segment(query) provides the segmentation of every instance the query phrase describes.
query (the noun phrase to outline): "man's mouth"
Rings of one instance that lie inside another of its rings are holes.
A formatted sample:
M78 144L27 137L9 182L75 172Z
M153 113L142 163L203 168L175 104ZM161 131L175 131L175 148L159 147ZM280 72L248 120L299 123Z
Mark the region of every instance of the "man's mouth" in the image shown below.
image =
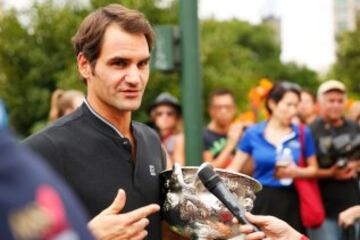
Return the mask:
M120 92L127 98L136 98L140 96L141 92L140 90L121 90Z

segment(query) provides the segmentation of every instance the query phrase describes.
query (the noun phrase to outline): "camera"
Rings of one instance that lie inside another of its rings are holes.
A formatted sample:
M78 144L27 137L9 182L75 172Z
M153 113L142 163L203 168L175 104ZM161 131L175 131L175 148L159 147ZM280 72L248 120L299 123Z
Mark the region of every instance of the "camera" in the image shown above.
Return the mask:
M356 159L360 159L360 134L354 135L356 136L352 136L349 134L342 134L332 139L332 151L330 151L330 158L336 163L339 168L344 168L346 167L349 160Z

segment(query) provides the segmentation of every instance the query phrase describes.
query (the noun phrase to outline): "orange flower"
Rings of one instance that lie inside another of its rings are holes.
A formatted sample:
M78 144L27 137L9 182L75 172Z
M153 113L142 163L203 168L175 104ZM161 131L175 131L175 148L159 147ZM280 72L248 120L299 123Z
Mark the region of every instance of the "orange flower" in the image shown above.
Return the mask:
M256 117L254 113L255 112L250 111L246 111L248 112L245 112L239 115L234 121L234 123L240 123L251 124L256 122Z

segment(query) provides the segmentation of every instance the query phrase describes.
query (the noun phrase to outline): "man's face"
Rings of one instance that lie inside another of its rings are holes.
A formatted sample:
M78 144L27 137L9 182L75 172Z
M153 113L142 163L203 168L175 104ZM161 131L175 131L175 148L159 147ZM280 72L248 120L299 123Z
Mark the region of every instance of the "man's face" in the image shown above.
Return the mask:
M345 110L346 100L346 96L343 92L335 90L333 90L325 93L321 96L319 100L321 113L322 113L323 117L332 121L335 121L340 119L343 115Z
M225 126L231 124L235 116L236 112L236 108L234 100L231 95L227 94L223 95L214 96L211 104L209 107L209 113L212 120L213 121L222 126Z
M106 111L113 109L119 111L133 111L139 108L142 98L149 76L149 63L150 55L148 45L144 34L131 34L124 31L116 24L112 24L107 27L104 36L101 51L92 73L88 73L90 67L84 75L82 70L82 74L87 80L88 98L97 103L97 106Z
M298 107L299 113L301 116L306 117L311 116L311 115L316 113L316 104L310 94L306 92L302 92L301 95L301 99L300 103Z

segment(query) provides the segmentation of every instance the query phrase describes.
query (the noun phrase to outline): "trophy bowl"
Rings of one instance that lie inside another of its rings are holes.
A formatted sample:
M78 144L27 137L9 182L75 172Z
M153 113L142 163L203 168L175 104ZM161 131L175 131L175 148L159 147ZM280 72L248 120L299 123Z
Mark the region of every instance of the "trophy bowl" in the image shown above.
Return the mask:
M239 229L239 225L232 222L233 215L215 196L206 189L200 180L197 175L198 167L182 167L175 165L173 169L164 171L160 173L162 196L162 215L164 219L170 226L172 230L180 234L191 239L228 239L240 234ZM216 169L217 173L230 190L236 197L240 205L244 207L246 211L250 211L253 207L253 203L255 199L255 193L261 190L262 186L258 181L247 175L220 169Z

